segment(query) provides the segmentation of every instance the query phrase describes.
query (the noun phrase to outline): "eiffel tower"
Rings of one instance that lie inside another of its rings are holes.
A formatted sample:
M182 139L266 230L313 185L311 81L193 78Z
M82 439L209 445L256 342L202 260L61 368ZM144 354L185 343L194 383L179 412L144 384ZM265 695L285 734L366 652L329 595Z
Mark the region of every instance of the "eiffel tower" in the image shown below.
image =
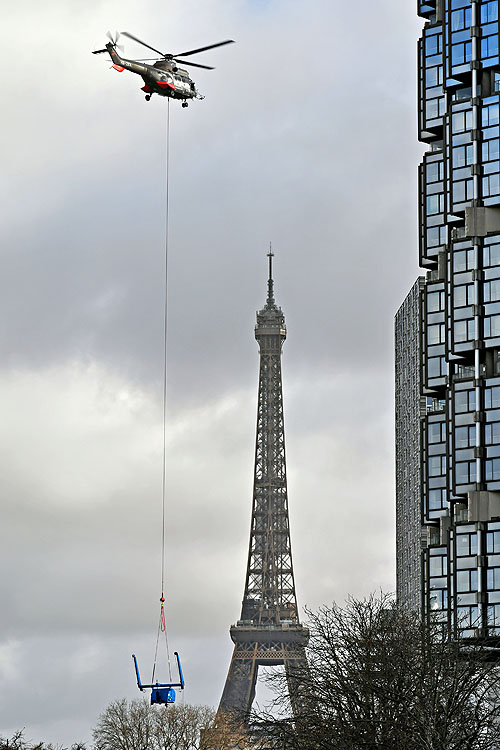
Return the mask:
M234 650L217 715L230 714L244 721L249 715L254 698L259 667L284 665L292 707L296 715L300 709L296 677L307 668L305 649L309 638L309 630L300 624L296 598L290 539L287 490L281 367L281 350L286 337L285 319L281 309L275 303L273 285L272 266L273 252L268 253L269 263L268 296L265 306L257 315L255 334L260 350L260 364L252 516L246 580L240 620L229 629Z

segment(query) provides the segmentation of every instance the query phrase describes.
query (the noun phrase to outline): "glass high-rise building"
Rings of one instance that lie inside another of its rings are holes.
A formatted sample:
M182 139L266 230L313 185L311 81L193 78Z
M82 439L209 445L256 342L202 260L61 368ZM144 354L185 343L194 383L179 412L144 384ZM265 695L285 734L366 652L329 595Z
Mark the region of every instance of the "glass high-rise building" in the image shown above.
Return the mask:
M419 172L420 218L420 265L426 272L410 292L396 317L397 586L399 603L422 610L423 615L445 625L463 637L500 636L500 120L499 0L418 0L418 12L425 24L419 46L419 139L427 146Z

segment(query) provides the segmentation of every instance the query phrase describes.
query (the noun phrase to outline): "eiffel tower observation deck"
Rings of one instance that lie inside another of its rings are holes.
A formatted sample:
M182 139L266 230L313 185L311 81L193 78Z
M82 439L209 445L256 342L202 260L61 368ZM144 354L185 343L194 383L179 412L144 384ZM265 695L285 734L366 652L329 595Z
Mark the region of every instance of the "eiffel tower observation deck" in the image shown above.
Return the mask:
M275 304L272 268L273 254L270 250L267 300L263 309L258 312L255 336L260 348L260 366L252 514L247 571L240 619L230 629L234 650L218 713L229 713L243 720L248 717L253 703L259 666L271 667L284 665L293 709L298 712L296 676L307 669L305 649L309 638L309 630L300 624L296 597L290 538L287 487L281 365L281 350L286 337L285 319L282 310Z

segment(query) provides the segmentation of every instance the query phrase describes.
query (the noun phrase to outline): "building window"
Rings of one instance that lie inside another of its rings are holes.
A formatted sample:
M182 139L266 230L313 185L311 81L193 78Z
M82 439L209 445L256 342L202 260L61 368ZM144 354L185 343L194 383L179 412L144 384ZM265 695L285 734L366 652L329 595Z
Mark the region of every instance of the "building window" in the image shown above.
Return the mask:
M475 367L472 365L466 365L455 363L454 367L454 371L455 379L467 379L474 378L475 374Z
M476 606L472 606L468 607L464 606L458 606L457 609L457 616L458 626L461 628L471 629L469 628L479 627L480 622L479 617L479 608Z
M427 246L430 248L435 247L446 244L446 229L445 225L440 227L432 227L428 228L426 233L427 241Z
M427 68L425 74L425 84L427 88L430 88L442 85L443 81L443 67L440 65Z
M451 12L451 31L460 31L470 27L471 23L471 8L466 8L457 10Z
M481 39L481 58L486 59L498 56L499 49L498 42L498 33L488 36Z
M491 0L488 2L481 2L481 11L480 20L481 24L485 24L493 22L498 20L498 0Z
M471 61L472 57L472 41L465 41L467 42L462 42L452 45L451 52L451 56L452 66L462 65Z
M447 609L448 603L448 593L446 589L433 589L430 593L430 606L431 610L443 610Z
M491 568L487 570L487 589L492 590L500 590L500 568Z
M485 338L500 337L500 315L484 317L484 334Z
M467 448L475 446L475 441L476 431L475 426L465 426L461 427L455 427L455 447L458 449L463 448Z
M466 462L455 462L455 477L457 485L464 485L471 484L476 482L476 461L470 461Z
M436 97L438 98L429 99L426 103L426 119L433 119L444 116L445 111L445 101L444 97Z
M454 287L454 306L457 307L471 306L471 305L475 304L475 290L473 284L467 284Z
M455 412L458 413L470 412L475 411L476 407L475 402L475 390L465 390L463 391L457 391L455 394Z
M486 550L487 554L500 554L500 530L496 530L494 531L488 531L486 535Z
M428 459L428 472L430 477L435 477L442 476L446 475L446 456L442 455L443 456L430 456Z
M476 531L471 533L457 533L456 540L456 551L457 557L468 557L477 555L478 551L477 539L477 535Z
M458 203L463 202L467 200L471 200L473 197L473 182L470 178L469 180L463 180L453 183L453 189L452 187L453 195L453 202Z
M427 360L427 370L428 378L445 377L447 370L446 365L446 361L445 357L432 357Z
M488 127L499 124L499 103L495 102L482 108L482 127ZM497 53L498 51L498 45L497 47Z
M447 557L442 555L432 556L429 559L429 577L442 577L447 575Z
M483 162L497 161L500 157L499 144L499 138L492 138L494 139L487 140L482 143L482 156Z
M474 340L475 324L473 319L458 321L454 323L454 342L459 343Z
M493 458L485 461L485 477L486 481L496 481L500 480L500 458Z
M426 397L426 409L427 413L445 412L446 400L442 399L430 397Z
M468 131L472 129L472 110L468 110L454 113L452 116L452 133L456 134Z
M487 175L482 178L482 189L483 197L487 197L500 194L500 175L497 173L492 173L494 174Z
M430 444L442 443L446 441L446 422L435 422L428 424L428 440Z
M429 490L428 497L429 511L439 511L448 508L446 490L441 488L442 489L433 489ZM499 536L500 538L500 532L498 532ZM500 539L499 541L499 548L500 546Z
M461 570L457 571L456 576L456 582L457 592L463 593L477 591L478 583L478 577L477 568L472 570Z
M441 192L440 194L428 196L426 200L427 215L434 215L438 214L443 213L444 209L444 196Z
M426 165L426 183L429 184L442 181L444 173L444 164L441 160L436 162L428 162Z
M451 97L453 102L466 100L472 98L472 86L460 86L453 89L451 93ZM480 89L480 84L478 87L478 96Z
M460 168L471 165L473 162L473 148L472 144L468 145L458 146L453 147L452 152L452 163L454 168Z
M442 34L438 34L427 35L425 42L425 53L426 57L430 57L442 53Z
M491 302L500 300L500 279L493 280L484 282L483 287L484 302Z
M445 339L445 325L442 323L438 324L434 324L427 327L427 341L429 345L439 344L444 343Z
M436 292L431 292L427 294L427 312L438 312L444 310L445 302L445 295L444 291L438 291Z
M453 257L453 269L455 273L462 272L474 269L475 265L475 254L474 249L469 249L467 250L458 250L454 252Z
M500 386L491 387L485 388L484 393L484 400L486 409L495 409L500 408Z
M500 265L500 244L492 244L484 247L483 250L483 262L485 267L494 267Z
M500 625L500 604L487 605L487 620L489 626L496 626Z
M500 444L500 422L493 422L485 425L485 441L486 445Z

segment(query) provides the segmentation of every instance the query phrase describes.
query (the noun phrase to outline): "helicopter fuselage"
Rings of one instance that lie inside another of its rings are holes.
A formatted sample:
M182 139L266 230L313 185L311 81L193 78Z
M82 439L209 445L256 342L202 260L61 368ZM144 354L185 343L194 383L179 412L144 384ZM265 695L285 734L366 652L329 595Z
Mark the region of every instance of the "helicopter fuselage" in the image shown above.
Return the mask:
M141 76L144 82L142 89L149 96L154 93L163 96L185 101L188 99L201 98L194 83L185 70L178 68L174 61L166 60L159 60L152 65L123 58L117 53L113 44L109 43L105 46L113 62L113 67L119 71L128 70Z

